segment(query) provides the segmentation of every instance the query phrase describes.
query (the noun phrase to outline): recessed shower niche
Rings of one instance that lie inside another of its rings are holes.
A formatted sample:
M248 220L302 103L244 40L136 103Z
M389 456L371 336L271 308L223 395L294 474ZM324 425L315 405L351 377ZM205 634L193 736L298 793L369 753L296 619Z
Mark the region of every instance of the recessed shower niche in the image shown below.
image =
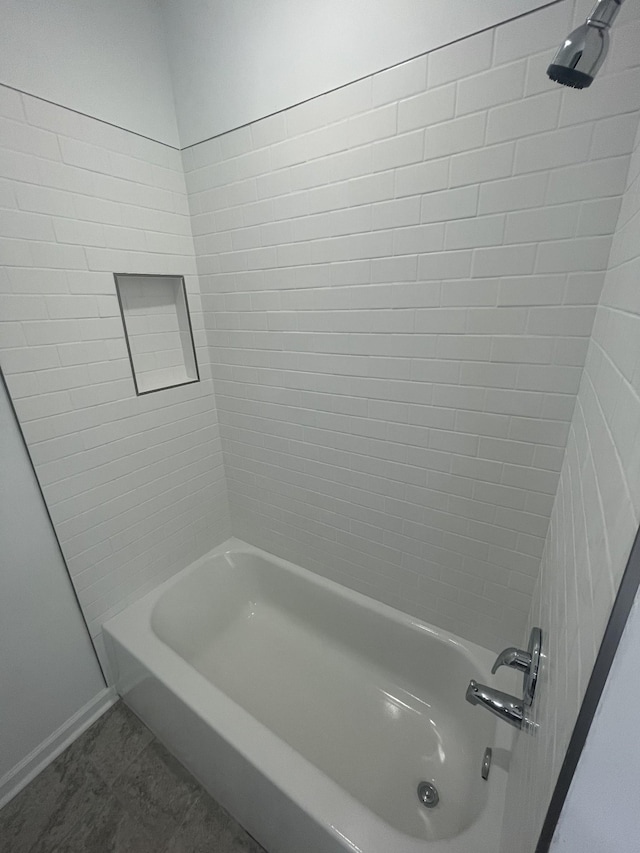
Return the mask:
M114 274L115 281L136 392L138 395L199 381L199 375L184 279L180 276L133 274Z

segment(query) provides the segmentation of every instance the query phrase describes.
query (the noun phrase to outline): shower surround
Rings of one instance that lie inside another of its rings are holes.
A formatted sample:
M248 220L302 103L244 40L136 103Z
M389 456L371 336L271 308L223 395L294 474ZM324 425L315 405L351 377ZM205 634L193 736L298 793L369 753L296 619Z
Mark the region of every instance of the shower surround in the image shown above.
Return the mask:
M175 150L2 87L2 217L3 251L1 361L83 609L98 641L103 620L229 536L227 486L234 535L483 645L497 649L523 637L590 333L624 187L638 116L640 81L634 52L625 48L625 7L619 21L619 47L586 97L554 87L543 74L550 50L571 23L574 6L563 2L183 151L183 167ZM113 271L185 275L202 378L201 383L135 398L113 283Z
M534 847L571 734L640 521L640 302L638 285L640 266L640 130L635 145L606 277L589 346L544 553L529 620L530 625L541 625L548 640L548 655L553 664L545 668L539 687L540 700L534 708L539 737L519 739L512 764L502 851L528 850Z
M183 151L205 322L210 349L234 535L493 649L521 640L540 561L591 328L602 285L638 119L640 76L629 51L613 52L598 85L585 97L550 83L544 73L551 49L571 22L572 4L559 4Z
M102 621L229 536L230 528L221 452L180 154L169 147L1 86L0 220L2 269L0 273L0 361L82 609L100 653ZM113 272L185 275L201 382L136 398L113 278Z

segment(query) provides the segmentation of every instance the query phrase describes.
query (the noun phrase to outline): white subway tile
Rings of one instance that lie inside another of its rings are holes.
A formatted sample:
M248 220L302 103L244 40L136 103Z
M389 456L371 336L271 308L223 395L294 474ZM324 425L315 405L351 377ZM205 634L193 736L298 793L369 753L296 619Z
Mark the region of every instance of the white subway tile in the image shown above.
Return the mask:
M75 217L74 198L70 194L54 189L28 184L19 184L15 188L17 202L19 207L24 210L56 215Z
M634 112L628 114L618 115L598 121L594 127L590 155L592 159L598 159L628 154L632 152L638 125L637 116Z
M577 394L582 370L578 367L549 365L520 365L518 371L517 388L533 391L550 391L558 393Z
M575 236L580 209L578 204L547 207L509 213L506 220L505 243L518 243L550 241L564 239Z
M611 243L611 237L582 238L570 240L564 240L545 243L540 245L536 265L536 271L542 273L571 271L578 270L591 271L606 270Z
M60 363L56 347L37 344L26 348L11 348L3 351L3 370L5 374L20 373L42 370Z
M322 100L325 106L328 122L339 121L370 110L373 104L372 97L372 77L366 77L349 85L336 89L316 100Z
M0 89L0 115L19 121L25 120L25 114L20 93L3 85Z
M546 364L552 362L552 353L553 337L532 337L520 335L516 337L510 336L499 337L489 341L491 353L491 361L497 362L534 363ZM547 327L543 322L543 318L537 318L535 325L539 335L544 334ZM552 327L554 313L549 317L544 317L548 324ZM559 318L557 326L562 327L562 318ZM553 330L549 329L548 334L553 334Z
M372 79L373 87L373 105L377 106L404 98L424 90L426 84L427 64L427 56L421 56L374 75Z
M472 255L472 251L449 251L447 252L436 252L420 255L418 261L418 278L423 280L458 279L466 277L470 274Z
M474 250L473 257L472 277L506 276L521 275L533 272L536 253L536 245L519 245L515 246L501 246L489 248L481 248Z
M449 177L449 162L447 158L408 166L397 169L395 173L395 195L399 197L404 196L428 193L443 189L447 186Z
M62 137L60 140L60 147L62 154L62 159L69 165L92 171L100 172L107 174L111 174L111 163L109 153L102 148L97 146L73 139Z
M53 241L56 239L50 218L46 216L14 210L0 210L0 232L4 237L31 240Z
M501 215L484 217L475 217L471 219L460 219L456 221L447 223L446 230L445 245L446 249L460 249L500 245L503 241L505 222L505 217Z
M427 252L436 252L444 248L444 228L440 223L428 225L421 225L414 227L400 228L395 230L393 240L393 250L395 255L410 254L419 254ZM414 199L419 203L420 199Z
M55 232L55 239L61 243L68 243L95 246L105 246L105 237L102 225L88 222L80 222L77 220L72 220L56 218L53 224Z
M450 186L453 187L484 182L501 178L511 174L515 147L513 143L507 143L501 145L491 146L474 151L455 155L451 159L451 173Z
M420 130L415 132L405 134L374 144L373 149L373 171L380 171L408 165L421 161L423 156L424 142L424 132Z
M541 93L541 95L516 101L509 104L491 109L488 113L486 143L490 144L537 134L556 128L561 101L561 95L559 91Z
M478 197L478 187L472 186L437 192L426 193L422 198L421 221L425 223L432 222L442 222L460 218L462 219L475 215L477 211Z
M494 33L490 29L431 52L429 56L428 79L430 87L440 86L451 81L470 76L489 68L491 64Z
M565 293L565 277L561 275L551 275L547 276L504 278L500 281L498 300L498 305L553 305L562 303Z
M348 138L350 146L357 146L380 140L393 135L398 131L404 130L398 126L397 113L397 107L395 103L360 115L350 119L348 123ZM343 144L342 149L349 146Z
M515 153L514 173L518 174L551 169L571 164L578 160L586 160L591 143L591 126L582 126L577 128L570 128L552 131L548 133L541 133L518 140Z
M0 117L0 137L2 141L3 148L52 160L60 160L61 156L57 138L55 134L26 125L22 120L14 121L10 119Z
M605 197L618 196L623 192L628 168L628 160L624 157L615 157L589 163L583 163L554 170L550 173L546 200L550 205L578 200Z
M604 75L588 100L564 98L560 114L560 125L574 125L640 109L640 68L635 68L613 75Z
M421 202L419 197L409 197L401 199L378 203L373 205L372 210L372 226L374 230L419 224L420 220L420 206Z
M499 308L481 308L470 310L468 314L466 330L472 334L491 334L506 335L523 333L526 325L528 313L526 309L498 307Z
M367 204L372 202L388 200L393 198L394 194L394 171L390 171L362 177L356 178L348 182L347 189L347 201L349 205Z
M63 319L94 318L98 313L98 307L96 298L92 296L57 295L50 297L46 297L46 306L49 317L54 320Z
M600 236L609 235L614 232L620 211L621 198L609 198L583 202L581 206L576 234L580 236Z
M42 320L48 318L46 307L43 299L35 295L31 296L8 294L0 294L0 315L3 319L10 318L15 321L32 320Z
M415 128L427 127L452 118L454 114L456 86L452 84L429 90L412 98L400 101L398 105L398 132L402 133Z
M481 112L428 127L425 136L425 159L437 158L472 149L481 148L484 143L486 120L485 112Z
M26 345L26 340L24 336L20 322L14 322L0 321L0 345L1 349L18 348ZM16 389L16 380L14 380L14 394L17 394ZM25 379L25 383L31 380ZM35 377L32 381L35 382Z
M17 208L17 202L15 196L13 184L9 180L0 179L0 206L3 208Z
M391 295L387 297L389 305L384 307L392 307L397 304L406 307L412 307L417 304L437 304L439 295L439 286L436 291L430 289L426 285L408 290L397 286L397 282L415 281L417 277L417 256L406 256L405 257L381 258L372 259L370 269L370 279L372 283L387 282L394 282L394 287ZM363 300L369 306L375 299L375 295L369 292Z
M533 175L525 175L482 183L479 190L478 213L509 212L525 208L540 207L544 204L547 184L547 176Z
M568 425L560 422L546 421L539 419L532 419L513 417L510 422L508 434L508 438L518 441L525 441L540 444L547 444L562 448L566 442L568 431Z
M251 132L253 147L257 149L271 145L284 139L286 135L286 125L284 113L279 113L254 122L251 126ZM203 146L196 146L199 148Z
M523 94L526 64L523 60L509 65L503 66L480 73L459 81L456 102L456 114L460 115L485 109L520 98Z

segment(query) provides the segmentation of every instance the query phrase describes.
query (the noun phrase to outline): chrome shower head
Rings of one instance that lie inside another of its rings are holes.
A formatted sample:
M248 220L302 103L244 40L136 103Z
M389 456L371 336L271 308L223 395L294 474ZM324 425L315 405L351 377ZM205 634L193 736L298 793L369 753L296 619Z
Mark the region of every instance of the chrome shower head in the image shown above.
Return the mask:
M552 62L547 69L547 73L551 80L570 87L581 89L589 87L607 55L609 43L609 29L620 9L623 0L599 0L586 22L571 32L557 52Z

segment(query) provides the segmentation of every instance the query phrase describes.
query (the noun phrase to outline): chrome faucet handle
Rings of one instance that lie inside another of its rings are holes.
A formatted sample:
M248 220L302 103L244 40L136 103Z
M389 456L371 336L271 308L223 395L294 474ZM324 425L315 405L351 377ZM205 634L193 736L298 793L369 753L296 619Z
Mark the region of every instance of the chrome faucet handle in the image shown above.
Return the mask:
M469 683L466 693L466 699L470 704L483 706L492 713L519 729L525 727L525 711L533 703L542 653L542 633L540 628L535 627L531 630L527 652L512 646L504 650L498 656L492 668L494 675L500 666L508 666L523 672L523 696L522 701L512 695L504 693L486 685L480 684L473 679Z
M531 653L515 647L508 647L499 654L491 670L494 675L501 666L508 666L524 673L528 673L531 667L532 657Z
M507 666L515 669L523 673L523 701L526 708L533 702L541 660L542 634L540 627L535 627L531 629L528 647L527 651L514 647L510 647L502 651L498 656L491 670L494 675L501 666Z

